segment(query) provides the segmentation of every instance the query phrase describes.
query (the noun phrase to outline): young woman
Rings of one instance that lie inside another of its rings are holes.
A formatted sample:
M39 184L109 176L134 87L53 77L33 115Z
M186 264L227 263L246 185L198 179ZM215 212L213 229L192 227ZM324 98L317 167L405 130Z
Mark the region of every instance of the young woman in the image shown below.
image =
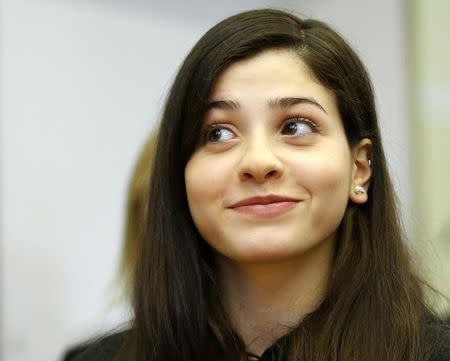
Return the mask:
M399 221L394 192L388 173L379 131L371 83L362 63L345 41L324 23L314 20L303 20L285 12L274 10L256 10L242 13L226 19L207 32L192 50L181 67L168 98L161 124L152 173L145 237L138 261L134 284L134 321L129 331L108 337L94 345L76 360L228 360L316 360L413 361L450 359L449 331L425 305L420 281L414 273Z

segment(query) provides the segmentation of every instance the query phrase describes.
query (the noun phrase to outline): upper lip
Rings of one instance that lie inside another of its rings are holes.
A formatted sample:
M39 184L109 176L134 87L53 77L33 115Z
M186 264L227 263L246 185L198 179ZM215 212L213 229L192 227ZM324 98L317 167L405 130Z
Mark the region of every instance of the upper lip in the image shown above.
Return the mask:
M267 195L265 196L257 196L245 199L231 205L229 208L234 208L243 206L256 205L264 205L272 203L283 202L296 202L300 200L296 199L295 199L291 197L276 195Z

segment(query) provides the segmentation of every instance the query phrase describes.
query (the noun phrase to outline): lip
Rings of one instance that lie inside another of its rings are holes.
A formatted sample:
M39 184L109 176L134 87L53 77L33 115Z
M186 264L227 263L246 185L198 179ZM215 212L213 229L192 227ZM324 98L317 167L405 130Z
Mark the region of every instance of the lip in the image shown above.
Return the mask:
M290 210L296 206L299 200L290 197L274 195L269 195L265 196L258 196L245 199L231 205L229 208L240 213L246 214L254 216L269 217L274 217L282 214Z

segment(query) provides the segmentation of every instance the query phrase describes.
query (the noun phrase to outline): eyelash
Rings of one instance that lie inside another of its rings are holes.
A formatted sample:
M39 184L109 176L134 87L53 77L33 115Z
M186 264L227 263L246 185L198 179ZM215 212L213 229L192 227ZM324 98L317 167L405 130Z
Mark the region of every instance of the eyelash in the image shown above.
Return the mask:
M317 133L319 130L319 128L316 123L307 118L296 116L297 117L292 117L285 120L282 124L282 130L287 124L292 123L304 123L311 127L313 133Z
M210 142L215 143L219 142L217 141L215 142L211 141L208 139L212 132L216 130L226 130L234 134L234 132L229 128L223 125L219 124L213 124L209 126L203 131L202 138L202 142L205 144Z
M211 141L208 139L212 132L216 130L221 130L223 129L230 132L234 134L235 132L228 127L224 125L220 124L212 124L205 129L202 133L201 139L204 144L211 142L216 143L220 141ZM313 133L316 133L320 130L316 123L306 118L297 116L299 117L293 117L289 118L282 122L281 129L283 129L287 124L292 123L305 123L311 127Z

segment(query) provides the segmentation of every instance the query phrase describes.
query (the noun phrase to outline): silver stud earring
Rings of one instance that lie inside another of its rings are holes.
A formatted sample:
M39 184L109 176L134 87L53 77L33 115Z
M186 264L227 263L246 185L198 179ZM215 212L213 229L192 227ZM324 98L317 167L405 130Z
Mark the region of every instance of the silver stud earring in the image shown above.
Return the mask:
M365 192L365 190L363 186L359 185L357 185L356 187L355 185L354 192L356 194L364 194Z

